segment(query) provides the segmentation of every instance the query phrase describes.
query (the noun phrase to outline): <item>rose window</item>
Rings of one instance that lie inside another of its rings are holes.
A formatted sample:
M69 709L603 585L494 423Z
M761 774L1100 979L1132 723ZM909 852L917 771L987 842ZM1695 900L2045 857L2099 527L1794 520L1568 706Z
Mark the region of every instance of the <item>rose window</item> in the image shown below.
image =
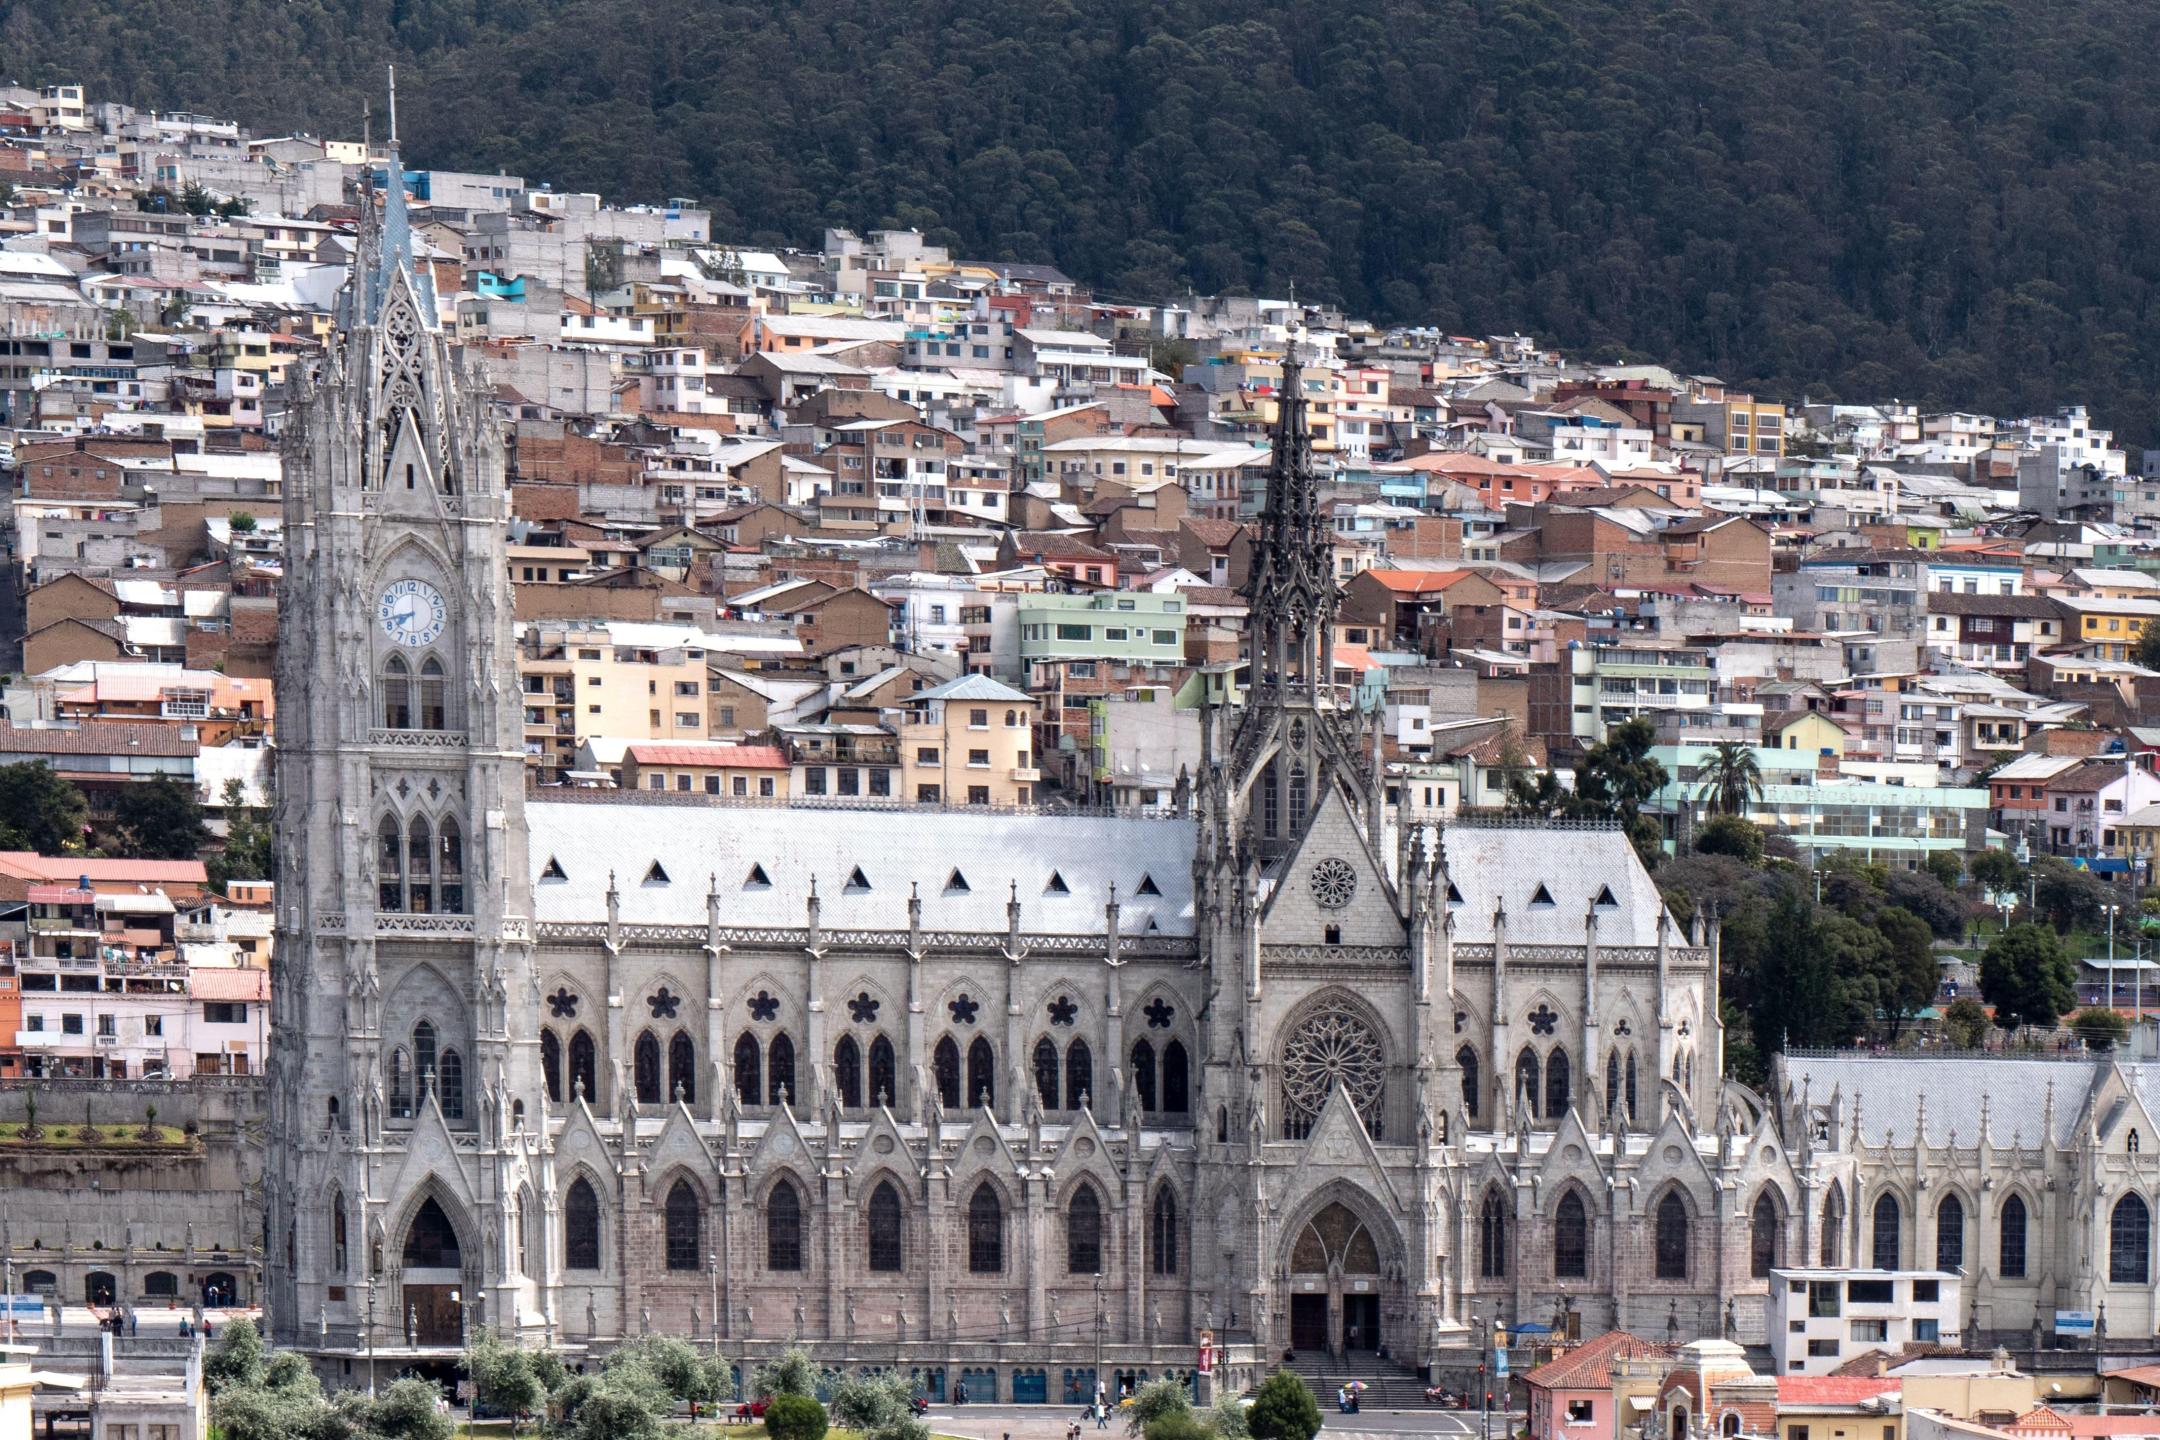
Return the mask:
M1348 863L1340 859L1331 858L1320 861L1311 872L1310 883L1316 902L1324 908L1339 909L1349 904L1355 893L1357 881L1355 872Z
M1347 1005L1335 1002L1310 1015L1300 1023L1285 1046L1282 1059L1285 1138L1304 1138L1338 1084L1343 1087L1376 1138L1380 1132L1379 1102L1384 1088L1385 1064L1381 1043L1370 1025Z

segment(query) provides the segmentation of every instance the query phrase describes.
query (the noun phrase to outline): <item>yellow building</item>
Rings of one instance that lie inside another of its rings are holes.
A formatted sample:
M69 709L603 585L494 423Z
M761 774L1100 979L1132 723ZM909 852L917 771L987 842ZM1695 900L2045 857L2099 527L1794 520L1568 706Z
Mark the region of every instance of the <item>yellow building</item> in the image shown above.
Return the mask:
M1826 751L1841 757L1845 754L1848 737L1844 727L1829 717L1818 712L1801 712L1776 727L1769 741L1772 748L1791 750L1820 755Z
M708 656L703 633L690 626L645 622L578 622L530 622L522 628L518 658L527 762L543 783L560 782L580 743L595 736L647 741L706 741Z
M2070 643L2094 646L2102 659L2127 660L2148 623L2160 618L2160 600L2079 595L2055 597L2055 603L2065 616L2065 637Z
M1034 727L1041 706L1035 698L984 675L974 673L909 697L900 728L904 797L918 802L984 805L1023 805L1032 803L1040 776L1033 752Z

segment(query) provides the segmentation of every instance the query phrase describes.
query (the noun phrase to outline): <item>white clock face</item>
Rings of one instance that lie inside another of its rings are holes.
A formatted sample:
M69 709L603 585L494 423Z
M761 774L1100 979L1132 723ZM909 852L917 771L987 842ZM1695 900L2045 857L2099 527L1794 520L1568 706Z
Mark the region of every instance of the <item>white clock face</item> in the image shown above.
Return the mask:
M383 593L378 606L378 620L385 634L394 642L409 647L425 646L434 642L445 629L447 610L443 596L435 587L422 580L406 579L392 583Z

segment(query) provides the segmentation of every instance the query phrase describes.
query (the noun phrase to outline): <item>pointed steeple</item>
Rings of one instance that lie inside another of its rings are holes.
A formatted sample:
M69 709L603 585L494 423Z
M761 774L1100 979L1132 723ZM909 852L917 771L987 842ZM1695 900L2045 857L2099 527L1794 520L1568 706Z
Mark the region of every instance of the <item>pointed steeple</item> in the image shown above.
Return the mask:
M394 67L389 67L389 135L385 173L385 191L378 209L372 190L372 157L367 158L371 184L363 198L354 273L355 319L371 324L379 320L386 300L401 277L413 287L420 323L427 329L439 329L432 274L417 261L398 134Z
M1310 702L1327 676L1328 628L1339 597L1332 572L1331 541L1319 507L1302 373L1293 342L1285 354L1257 545L1244 593L1251 608L1250 683L1256 703L1282 700L1300 694Z

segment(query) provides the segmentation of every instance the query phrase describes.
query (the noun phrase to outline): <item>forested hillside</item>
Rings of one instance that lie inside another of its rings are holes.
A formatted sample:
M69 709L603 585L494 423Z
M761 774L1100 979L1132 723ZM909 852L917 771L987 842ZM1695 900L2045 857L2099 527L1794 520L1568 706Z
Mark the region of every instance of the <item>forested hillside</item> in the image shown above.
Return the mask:
M2151 323L2160 255L2160 112L2147 93L2160 7L2129 0L813 0L0 0L0 72L27 83L81 79L99 97L230 115L260 130L298 126L350 135L387 59L399 63L407 153L416 164L507 170L620 198L701 197L726 236L813 245L823 225L913 224L973 256L1052 260L1115 296L1254 289L1336 299L1355 312L1476 332L1519 327L1592 355L1645 357L1758 384L1776 397L1889 397L2015 411L2081 398L2132 439L2152 439L2160 329Z

